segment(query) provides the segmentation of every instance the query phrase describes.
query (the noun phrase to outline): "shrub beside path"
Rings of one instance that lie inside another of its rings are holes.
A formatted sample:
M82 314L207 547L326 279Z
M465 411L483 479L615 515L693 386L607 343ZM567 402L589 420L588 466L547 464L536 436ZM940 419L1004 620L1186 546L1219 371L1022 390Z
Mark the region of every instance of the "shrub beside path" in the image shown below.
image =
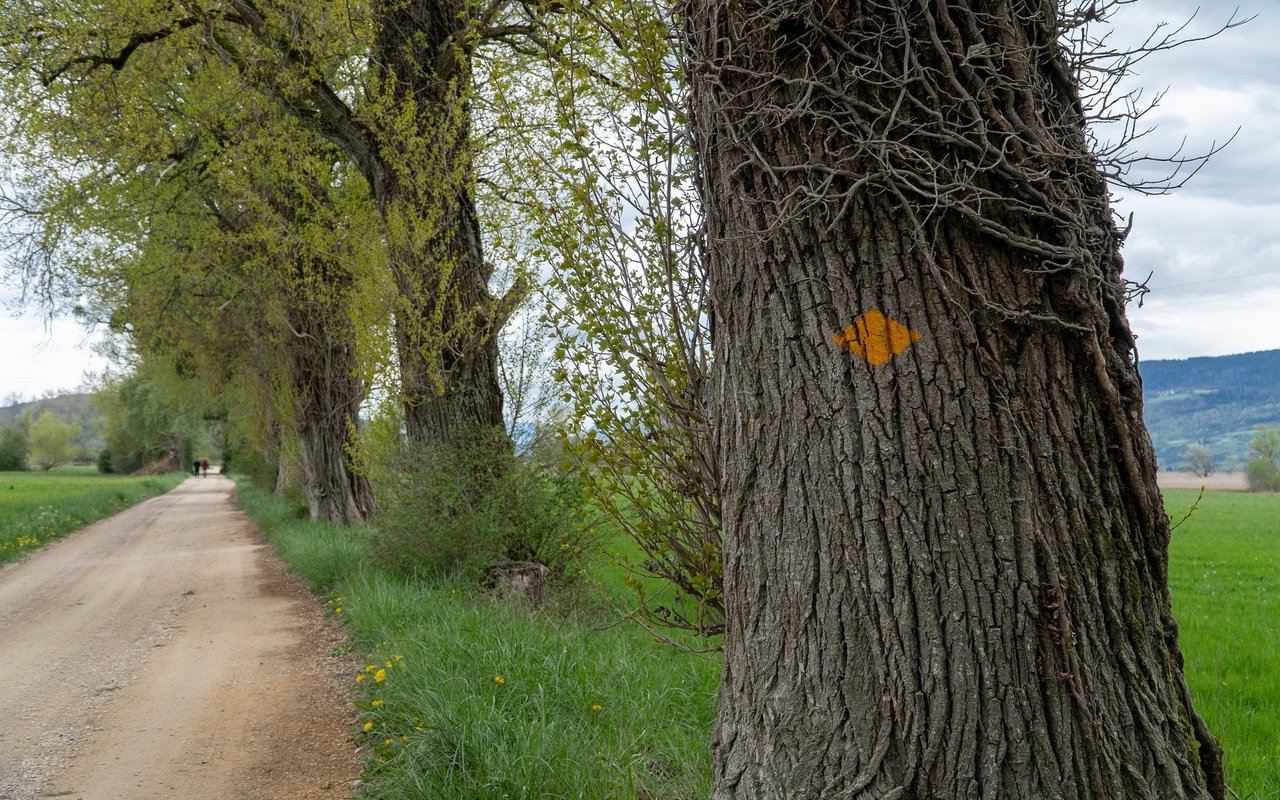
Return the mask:
M187 800L317 800L348 797L359 767L350 738L352 707L345 689L353 665L337 653L342 636L325 617L322 603L291 577L233 501L231 480L214 475L188 478L179 488L111 517L0 570L0 730L0 800L58 796L88 800L177 797Z

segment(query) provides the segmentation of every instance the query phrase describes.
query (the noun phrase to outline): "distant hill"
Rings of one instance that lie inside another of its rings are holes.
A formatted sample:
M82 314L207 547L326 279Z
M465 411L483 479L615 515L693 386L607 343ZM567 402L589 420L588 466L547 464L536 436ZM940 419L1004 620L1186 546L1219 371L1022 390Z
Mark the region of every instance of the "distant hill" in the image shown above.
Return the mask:
M1180 468L1183 450L1191 444L1203 443L1216 453L1219 469L1241 468L1247 453L1247 446L1257 425L1280 425L1280 349L1235 355L1140 362L1144 388L1145 420L1153 440L1162 470ZM93 454L103 446L99 433L99 416L89 394L66 394L0 408L0 425L25 412L35 417L47 410L81 426L85 433L78 442Z
M79 425L84 433L76 439L76 444L83 446L88 454L95 454L104 446L100 434L99 412L93 404L91 395L86 393L71 393L0 407L0 425L4 425L10 420L26 413L33 419L38 417L46 411L50 411L64 420Z
M1246 458L1248 441L1253 437L1255 426L1280 424L1280 349L1235 355L1141 362L1140 369L1144 385L1145 420L1154 442L1161 468L1178 469L1182 453L1189 444L1202 443L1215 452L1220 468L1238 468Z

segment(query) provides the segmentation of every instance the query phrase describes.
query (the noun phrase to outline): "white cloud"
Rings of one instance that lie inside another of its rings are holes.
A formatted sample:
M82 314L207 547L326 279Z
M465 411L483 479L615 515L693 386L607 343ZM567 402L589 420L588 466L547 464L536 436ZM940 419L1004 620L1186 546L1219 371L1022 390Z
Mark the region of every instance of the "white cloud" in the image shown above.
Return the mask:
M1128 194L1117 197L1116 211L1134 216L1134 226L1125 247L1126 276L1141 281L1150 274L1150 293L1141 308L1130 306L1130 321L1139 336L1139 351L1144 359L1179 358L1280 348L1280 46L1280 13L1257 0L1240 5L1240 16L1260 15L1252 22L1207 41L1155 55L1141 65L1139 79L1149 94L1169 88L1160 105L1147 119L1158 128L1141 143L1145 151L1157 156L1170 154L1185 142L1187 154L1199 153L1239 132L1229 147L1217 154L1187 185L1168 196L1150 197ZM1197 3L1180 0L1146 0L1122 10L1117 32L1125 43L1137 40L1158 21L1180 22L1196 11ZM1206 33L1230 16L1233 6L1203 9L1187 31L1195 36Z
M1259 350L1280 349L1280 289L1272 287L1243 295L1217 294L1198 299L1179 301L1149 300L1141 309L1130 309L1130 320L1138 337L1138 349L1142 359L1183 358L1200 355L1221 355Z

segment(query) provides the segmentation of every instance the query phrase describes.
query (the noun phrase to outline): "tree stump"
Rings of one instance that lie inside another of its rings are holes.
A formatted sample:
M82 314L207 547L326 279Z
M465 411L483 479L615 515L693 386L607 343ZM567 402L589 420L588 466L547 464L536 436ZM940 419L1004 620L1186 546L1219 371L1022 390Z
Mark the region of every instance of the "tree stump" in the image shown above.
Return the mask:
M549 570L547 566L536 562L506 562L490 566L487 571L487 583L491 586L495 596L512 598L539 604L544 599L545 593L546 578Z

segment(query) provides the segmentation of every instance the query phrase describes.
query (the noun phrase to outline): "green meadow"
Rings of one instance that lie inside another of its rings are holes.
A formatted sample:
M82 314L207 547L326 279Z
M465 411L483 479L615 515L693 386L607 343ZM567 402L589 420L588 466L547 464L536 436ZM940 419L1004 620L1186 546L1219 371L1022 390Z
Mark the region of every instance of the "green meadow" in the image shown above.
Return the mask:
M45 472L0 472L0 563L14 560L49 541L173 488L184 478L182 474L140 477L99 474L93 467L61 467Z
M1170 548L1170 584L1175 614L1179 622L1187 674L1195 705L1223 746L1230 787L1244 800L1272 800L1280 797L1280 495L1233 492L1207 492L1192 515L1173 532ZM1166 506L1175 524L1196 499L1197 491L1166 491Z

